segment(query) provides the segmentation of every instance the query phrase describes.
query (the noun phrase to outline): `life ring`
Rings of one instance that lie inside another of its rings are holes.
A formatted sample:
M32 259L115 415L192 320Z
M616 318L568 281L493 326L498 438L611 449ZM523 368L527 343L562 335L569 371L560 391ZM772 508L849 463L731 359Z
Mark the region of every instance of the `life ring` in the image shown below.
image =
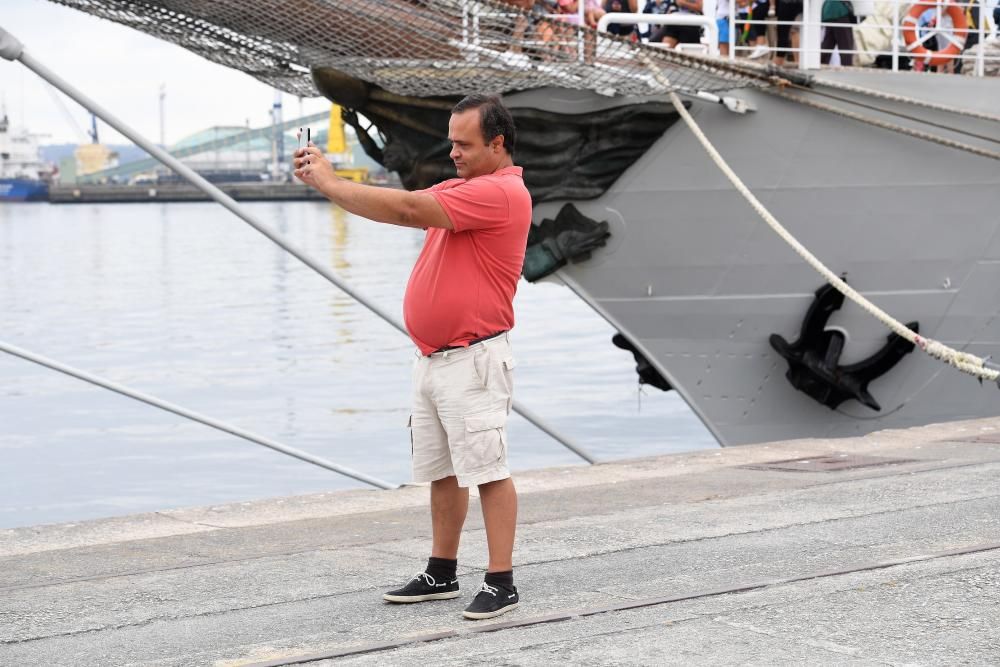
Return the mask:
M968 31L968 25L965 14L957 4L944 3L944 13L951 18L954 29L951 34L938 32L948 40L948 44L944 49L933 51L926 48L917 34L918 21L920 16L929 9L937 9L938 3L933 2L918 2L912 5L907 15L902 21L902 34L908 51L916 58L922 59L925 64L931 66L941 66L953 61L955 56L959 55L964 47Z

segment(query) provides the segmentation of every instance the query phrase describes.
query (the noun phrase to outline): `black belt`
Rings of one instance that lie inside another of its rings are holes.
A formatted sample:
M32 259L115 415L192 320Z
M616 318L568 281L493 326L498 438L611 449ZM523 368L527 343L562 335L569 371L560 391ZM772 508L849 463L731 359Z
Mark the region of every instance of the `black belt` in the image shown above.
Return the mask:
M482 342L504 335L508 331L503 331L492 334L471 340L467 345L461 346L446 346L438 349L431 353L432 354L443 352L451 350L462 349L473 345Z

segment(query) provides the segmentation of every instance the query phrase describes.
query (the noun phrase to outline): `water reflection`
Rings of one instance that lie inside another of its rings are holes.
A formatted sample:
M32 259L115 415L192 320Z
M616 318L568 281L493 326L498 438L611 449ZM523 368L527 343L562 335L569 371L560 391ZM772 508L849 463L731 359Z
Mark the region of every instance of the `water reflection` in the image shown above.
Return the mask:
M347 257L347 253L350 236L350 228L346 212L339 207L330 205L329 208L331 220L331 256L333 269L341 279L350 284L352 280L351 264ZM353 332L350 325L354 310L357 306L351 298L339 289L334 289L330 310L334 322L337 327L336 332L336 344L343 345L349 345L353 343Z
M171 258L173 246L170 232L170 217L168 205L163 203L156 203L155 208L155 213L159 222L159 247L160 267L158 284L161 298L161 303L168 309L172 306L173 298L172 286L175 282L172 278L172 265Z

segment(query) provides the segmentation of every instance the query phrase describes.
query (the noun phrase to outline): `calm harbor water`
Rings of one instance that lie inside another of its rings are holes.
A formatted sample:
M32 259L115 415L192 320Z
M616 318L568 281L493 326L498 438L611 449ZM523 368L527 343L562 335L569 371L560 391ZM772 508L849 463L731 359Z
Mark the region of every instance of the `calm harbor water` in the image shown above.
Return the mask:
M412 344L403 336L216 204L0 205L0 340L29 350L395 483L409 480L407 420ZM0 352L0 528L70 521L171 508L358 487L359 483ZM563 287L521 283L515 304L517 324L512 336L517 362L516 397L599 458L614 459L716 447L712 437L676 394L648 389L639 397L631 355L611 345L612 328ZM400 314L405 282L422 243L423 232L375 224L323 203L248 204L255 213L389 311ZM511 463L515 470L583 462L518 416L510 419Z

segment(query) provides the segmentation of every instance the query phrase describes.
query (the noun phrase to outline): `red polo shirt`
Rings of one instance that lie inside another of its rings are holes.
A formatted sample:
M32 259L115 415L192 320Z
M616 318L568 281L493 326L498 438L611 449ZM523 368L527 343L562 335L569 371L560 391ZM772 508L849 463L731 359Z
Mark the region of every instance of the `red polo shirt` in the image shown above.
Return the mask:
M412 339L424 355L446 346L462 346L475 339L512 328L514 324L513 300L523 263L532 210L530 195L523 182L521 167L511 166L490 174L469 179L451 179L423 191L435 197L449 217L454 229L428 228L423 247L410 276L403 303L405 325Z

